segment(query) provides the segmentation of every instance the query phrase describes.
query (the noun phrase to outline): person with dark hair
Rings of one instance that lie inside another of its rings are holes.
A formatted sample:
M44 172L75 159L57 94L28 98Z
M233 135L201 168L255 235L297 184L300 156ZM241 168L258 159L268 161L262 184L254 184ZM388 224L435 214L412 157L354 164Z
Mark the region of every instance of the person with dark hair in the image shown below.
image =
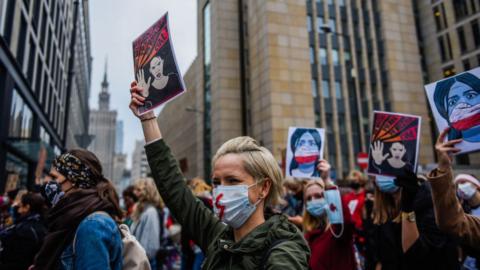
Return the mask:
M320 177L319 171L316 168L319 162L320 153L322 146L322 141L320 135L316 129L311 129L299 128L294 131L291 137L290 146L291 152L292 150L293 157L290 163L290 174L296 177Z
M389 145L389 149L387 153L384 153L384 142L378 141L374 141L371 146L371 152L373 163L372 161L370 165L375 169L378 174L386 175L390 175L394 176L403 175L405 171L413 171L413 167L409 160L412 153L407 153L407 148L405 143L401 141L394 142Z
M39 194L31 193L27 193L22 196L18 208L19 217L14 224L0 233L0 269L19 270L26 270L33 262L34 256L38 251L46 234L47 229L44 223L43 216L46 208L44 199Z
M450 140L462 138L466 141L471 142L480 142L480 79L476 76L468 72L465 72L454 77L440 81L436 85L433 98L436 107L439 113L447 122L450 127L448 138Z
M51 200L52 208L47 215L48 232L41 247L34 260L33 270L68 269L80 269L84 270L103 269L111 269L116 270L122 268L122 240L116 221L120 221L122 217L122 211L119 205L119 198L112 183L102 175L102 167L97 157L92 153L86 150L76 149L61 155L54 160L50 173L54 177L54 181L46 185L47 198Z
M132 215L134 211L135 206L136 202L137 204L138 198L135 194L134 189L135 189L133 185L129 185L122 193L122 195L126 211L125 217L124 219L124 223L130 227L131 226L133 222Z

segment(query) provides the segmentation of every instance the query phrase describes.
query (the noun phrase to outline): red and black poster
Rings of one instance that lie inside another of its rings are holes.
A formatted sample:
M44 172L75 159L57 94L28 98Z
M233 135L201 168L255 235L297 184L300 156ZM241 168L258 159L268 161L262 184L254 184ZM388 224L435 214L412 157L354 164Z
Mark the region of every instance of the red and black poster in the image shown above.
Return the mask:
M167 13L142 34L138 38L133 41L133 50L135 77L138 85L144 89L143 96L146 97L145 105L138 108L140 115L148 112L172 99L186 91L176 60L168 24L168 13Z
M419 142L421 121L421 117L412 115L375 111L373 117L373 126L370 141L370 149L369 156L368 173L373 175L396 176L404 175L406 171L414 172L416 171L419 146Z

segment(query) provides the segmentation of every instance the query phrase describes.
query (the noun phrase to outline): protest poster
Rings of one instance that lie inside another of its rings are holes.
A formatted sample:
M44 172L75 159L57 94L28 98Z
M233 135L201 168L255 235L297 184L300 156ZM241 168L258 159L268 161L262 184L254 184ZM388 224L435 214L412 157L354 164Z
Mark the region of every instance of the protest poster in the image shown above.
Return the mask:
M318 128L312 128L290 127L288 135L286 161L286 175L297 178L320 178L320 172L316 169L319 162L323 157L323 152L325 141L325 130Z
M180 73L175 56L174 50L168 23L168 12L142 34L138 38L133 41L133 52L135 77L138 86L144 89L142 94L145 98L144 105L137 108L140 115L150 111L183 93L186 91L183 79Z
M455 146L461 150L458 154L476 151L480 150L480 66L469 71L444 79L434 82L425 86L426 92L432 113L439 131L440 132L444 131L448 126L450 128L446 140L463 139L463 141Z
M373 118L372 132L370 137L368 173L372 175L395 176L405 175L406 171L416 172L417 161L419 148L420 135L421 117L412 115L377 111L374 111Z

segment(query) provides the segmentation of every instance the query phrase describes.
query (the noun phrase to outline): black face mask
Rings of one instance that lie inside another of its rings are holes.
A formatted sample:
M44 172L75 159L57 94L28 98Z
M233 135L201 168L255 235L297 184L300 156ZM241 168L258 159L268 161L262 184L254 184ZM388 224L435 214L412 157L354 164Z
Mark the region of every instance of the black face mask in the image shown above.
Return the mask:
M350 185L351 188L355 190L357 190L362 186L357 182L351 182Z

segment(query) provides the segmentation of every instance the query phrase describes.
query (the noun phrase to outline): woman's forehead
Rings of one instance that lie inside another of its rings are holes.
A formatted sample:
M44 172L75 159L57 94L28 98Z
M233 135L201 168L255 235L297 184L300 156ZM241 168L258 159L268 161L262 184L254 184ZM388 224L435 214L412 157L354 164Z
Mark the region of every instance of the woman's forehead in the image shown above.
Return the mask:
M232 153L228 154L222 156L217 159L214 165L213 175L218 177L219 176L227 176L225 175L237 176L248 175L244 167L244 161L241 155Z

